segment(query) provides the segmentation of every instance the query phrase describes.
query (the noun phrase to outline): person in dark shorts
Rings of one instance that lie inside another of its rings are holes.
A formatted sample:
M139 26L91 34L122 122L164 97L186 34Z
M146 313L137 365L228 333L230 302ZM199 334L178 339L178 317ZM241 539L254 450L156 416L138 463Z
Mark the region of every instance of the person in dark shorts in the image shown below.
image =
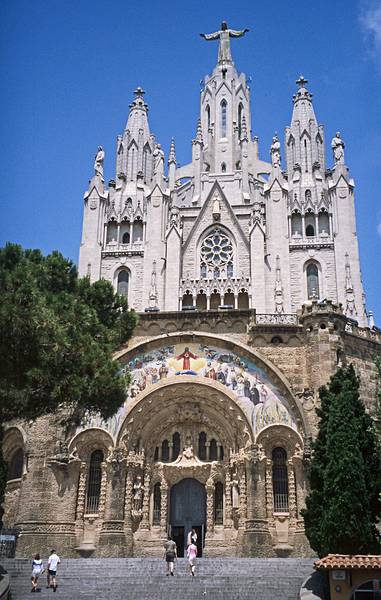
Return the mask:
M174 576L174 561L177 560L177 548L176 543L172 540L171 536L168 535L167 541L164 545L165 552L164 553L164 557L166 561L167 567L167 571L166 575L169 576L169 575Z
M56 576L58 564L60 564L60 559L53 548L49 557L48 561L47 584L48 588L52 587L55 593L57 589L57 581Z

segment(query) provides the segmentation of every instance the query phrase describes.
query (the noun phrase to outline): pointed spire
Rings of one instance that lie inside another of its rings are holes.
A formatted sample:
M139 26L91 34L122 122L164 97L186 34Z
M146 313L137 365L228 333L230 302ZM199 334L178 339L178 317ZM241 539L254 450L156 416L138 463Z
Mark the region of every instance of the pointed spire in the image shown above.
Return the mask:
M148 111L148 106L145 102L143 97L145 93L145 92L139 85L134 92L135 97L133 101L129 106L130 109L141 109L147 111Z
M241 140L239 141L248 141L248 136L246 118L244 114L242 118L241 131Z
M292 122L299 121L301 130L308 129L309 122L312 120L317 124L316 118L312 103L312 95L307 88L308 80L301 74L295 83L300 87L293 96L294 110L293 108Z
M176 157L175 147L175 143L174 138L171 139L170 152L169 150L168 164L172 163L177 164Z
M193 142L197 142L201 144L203 144L203 137L201 124L201 120L199 117L198 121L196 133L196 136Z

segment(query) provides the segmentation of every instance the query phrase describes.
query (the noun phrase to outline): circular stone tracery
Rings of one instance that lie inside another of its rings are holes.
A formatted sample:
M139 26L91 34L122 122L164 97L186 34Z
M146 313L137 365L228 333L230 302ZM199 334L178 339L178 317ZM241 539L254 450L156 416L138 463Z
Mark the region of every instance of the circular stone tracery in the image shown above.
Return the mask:
M228 236L219 228L215 228L204 240L201 247L201 273L206 274L208 268L213 270L217 269L218 270L222 267L226 267L228 275L232 275L233 269L233 248L232 243Z

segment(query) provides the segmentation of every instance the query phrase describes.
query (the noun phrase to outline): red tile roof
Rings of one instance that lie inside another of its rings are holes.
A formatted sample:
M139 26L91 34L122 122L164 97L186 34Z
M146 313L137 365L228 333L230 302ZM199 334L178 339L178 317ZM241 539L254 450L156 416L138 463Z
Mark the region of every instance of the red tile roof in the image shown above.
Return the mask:
M376 569L381 569L381 555L352 555L331 554L315 562L314 565L315 569L319 570L328 569L365 569L369 570Z

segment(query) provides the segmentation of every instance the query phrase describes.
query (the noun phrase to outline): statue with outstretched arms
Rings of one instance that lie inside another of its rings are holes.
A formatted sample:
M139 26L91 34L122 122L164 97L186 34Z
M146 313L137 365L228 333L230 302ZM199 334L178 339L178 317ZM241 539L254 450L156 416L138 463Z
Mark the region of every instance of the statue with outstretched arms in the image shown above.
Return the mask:
M245 33L249 31L249 29L238 30L228 29L227 23L224 20L221 25L221 30L210 34L206 34L202 33L199 35L208 41L219 39L218 63L233 63L230 48L230 37L241 37L245 35Z

